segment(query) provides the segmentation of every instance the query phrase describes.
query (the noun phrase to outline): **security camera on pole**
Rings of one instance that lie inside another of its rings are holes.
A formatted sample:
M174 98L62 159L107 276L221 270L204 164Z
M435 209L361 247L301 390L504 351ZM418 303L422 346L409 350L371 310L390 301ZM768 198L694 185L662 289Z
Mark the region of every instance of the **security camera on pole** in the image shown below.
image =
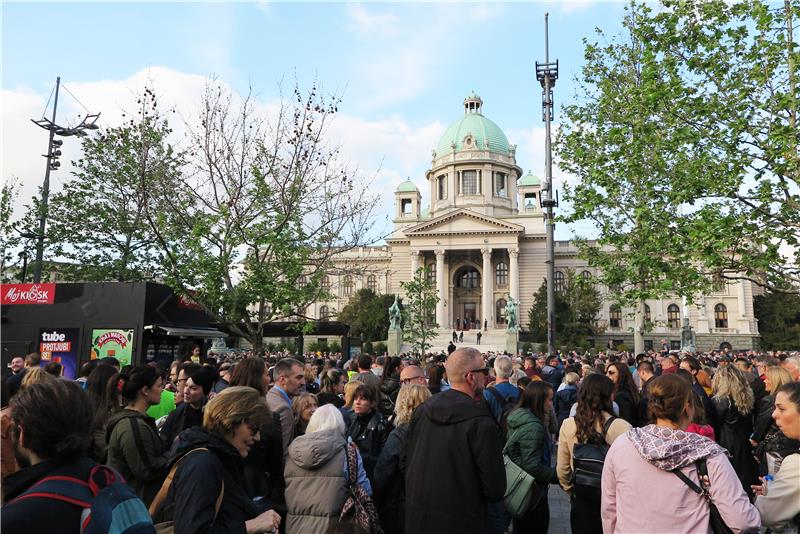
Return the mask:
M558 206L558 201L554 194L552 178L551 123L553 116L553 88L558 77L558 59L552 64L549 59L548 12L545 16L545 59L543 63L536 62L536 76L542 87L542 118L546 125L545 146L545 182L541 194L541 205L545 210L546 241L547 253L546 257L547 273L547 332L548 354L555 354L555 308L554 259L554 208Z
M95 124L100 114L87 114L76 127L67 127L56 125L56 117L60 86L60 77L57 77L55 88L55 95L52 115L52 119L42 118L38 120L30 119L37 125L44 129L49 131L48 151L44 156L47 160L45 175L42 190L39 218L39 228L36 234L37 241L36 252L36 262L34 270L34 283L41 282L43 260L45 231L48 208L50 177L51 170L58 170L61 164L59 158L62 154L61 147L64 141L55 139L55 134L63 137L72 136L86 136L86 130L95 130L100 128Z

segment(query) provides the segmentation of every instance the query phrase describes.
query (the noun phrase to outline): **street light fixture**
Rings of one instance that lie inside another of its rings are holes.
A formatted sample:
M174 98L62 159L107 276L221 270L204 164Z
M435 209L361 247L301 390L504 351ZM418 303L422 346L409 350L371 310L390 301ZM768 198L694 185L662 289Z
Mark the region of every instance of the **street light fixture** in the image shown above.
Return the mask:
M34 283L41 282L44 246L44 240L48 207L50 179L50 170L58 170L61 164L58 159L62 154L60 148L63 144L62 140L55 139L56 135L63 137L76 136L82 137L87 135L86 130L96 130L100 127L96 123L101 113L87 114L77 126L71 127L66 127L55 124L60 85L60 77L56 78L55 95L52 119L42 118L38 120L31 119L33 123L42 128L49 131L48 154L43 155L47 160L41 200L39 224L39 231L33 235L37 238L36 263L34 270Z

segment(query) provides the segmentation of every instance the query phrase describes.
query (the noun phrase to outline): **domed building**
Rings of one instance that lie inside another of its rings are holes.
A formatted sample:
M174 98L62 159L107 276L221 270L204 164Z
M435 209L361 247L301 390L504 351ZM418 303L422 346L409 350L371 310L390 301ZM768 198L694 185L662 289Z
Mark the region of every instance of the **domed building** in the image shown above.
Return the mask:
M524 331L527 327L527 316L535 295L546 276L546 246L543 213L540 207L541 180L529 171L525 174L516 159L516 146L510 144L502 129L483 114L483 100L473 92L463 100L463 115L447 128L432 153L431 166L419 184L408 178L395 189L393 232L384 246L358 248L336 256L335 267L323 281L336 299L316 303L305 312L322 320L333 318L359 288L369 288L378 293L402 294L401 282L408 280L422 266L436 286L440 298L436 310L436 323L441 326L432 350L444 349L454 329L468 329L463 342L474 344L477 328L484 329L481 345L487 350L505 350L505 309L509 296L519 303L519 318ZM657 325L646 337L646 344L658 347L665 338L675 348L680 346L680 319L687 311L701 349L715 349L725 342L734 348L750 348L757 333L752 304L753 288L749 282L737 282L704 299L704 306L684 310L680 300L647 301L648 320ZM633 317L605 302L600 313L600 324L607 324L606 332L595 340L597 345L624 343L632 348ZM563 287L566 268L583 277L593 274L584 261L577 257L577 249L571 242L555 242L555 289ZM430 206L423 209L419 186L427 188Z

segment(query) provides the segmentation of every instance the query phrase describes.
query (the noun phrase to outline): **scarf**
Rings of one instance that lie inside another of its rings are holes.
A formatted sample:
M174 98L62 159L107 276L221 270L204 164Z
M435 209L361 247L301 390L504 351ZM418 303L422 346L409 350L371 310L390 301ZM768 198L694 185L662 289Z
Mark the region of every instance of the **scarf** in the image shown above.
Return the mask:
M703 436L689 432L662 427L651 424L644 427L630 429L627 434L639 454L644 460L658 468L667 471L672 471L692 464L699 460L722 454L729 455L728 451L713 441Z

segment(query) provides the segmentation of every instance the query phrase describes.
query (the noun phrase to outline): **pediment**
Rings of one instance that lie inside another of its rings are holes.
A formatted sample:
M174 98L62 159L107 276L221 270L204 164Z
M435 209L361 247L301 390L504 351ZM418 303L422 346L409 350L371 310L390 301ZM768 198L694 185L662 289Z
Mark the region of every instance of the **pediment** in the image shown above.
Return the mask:
M474 212L467 209L459 209L419 224L405 230L404 234L409 237L414 236L444 235L453 234L519 234L524 233L524 227L499 219Z

